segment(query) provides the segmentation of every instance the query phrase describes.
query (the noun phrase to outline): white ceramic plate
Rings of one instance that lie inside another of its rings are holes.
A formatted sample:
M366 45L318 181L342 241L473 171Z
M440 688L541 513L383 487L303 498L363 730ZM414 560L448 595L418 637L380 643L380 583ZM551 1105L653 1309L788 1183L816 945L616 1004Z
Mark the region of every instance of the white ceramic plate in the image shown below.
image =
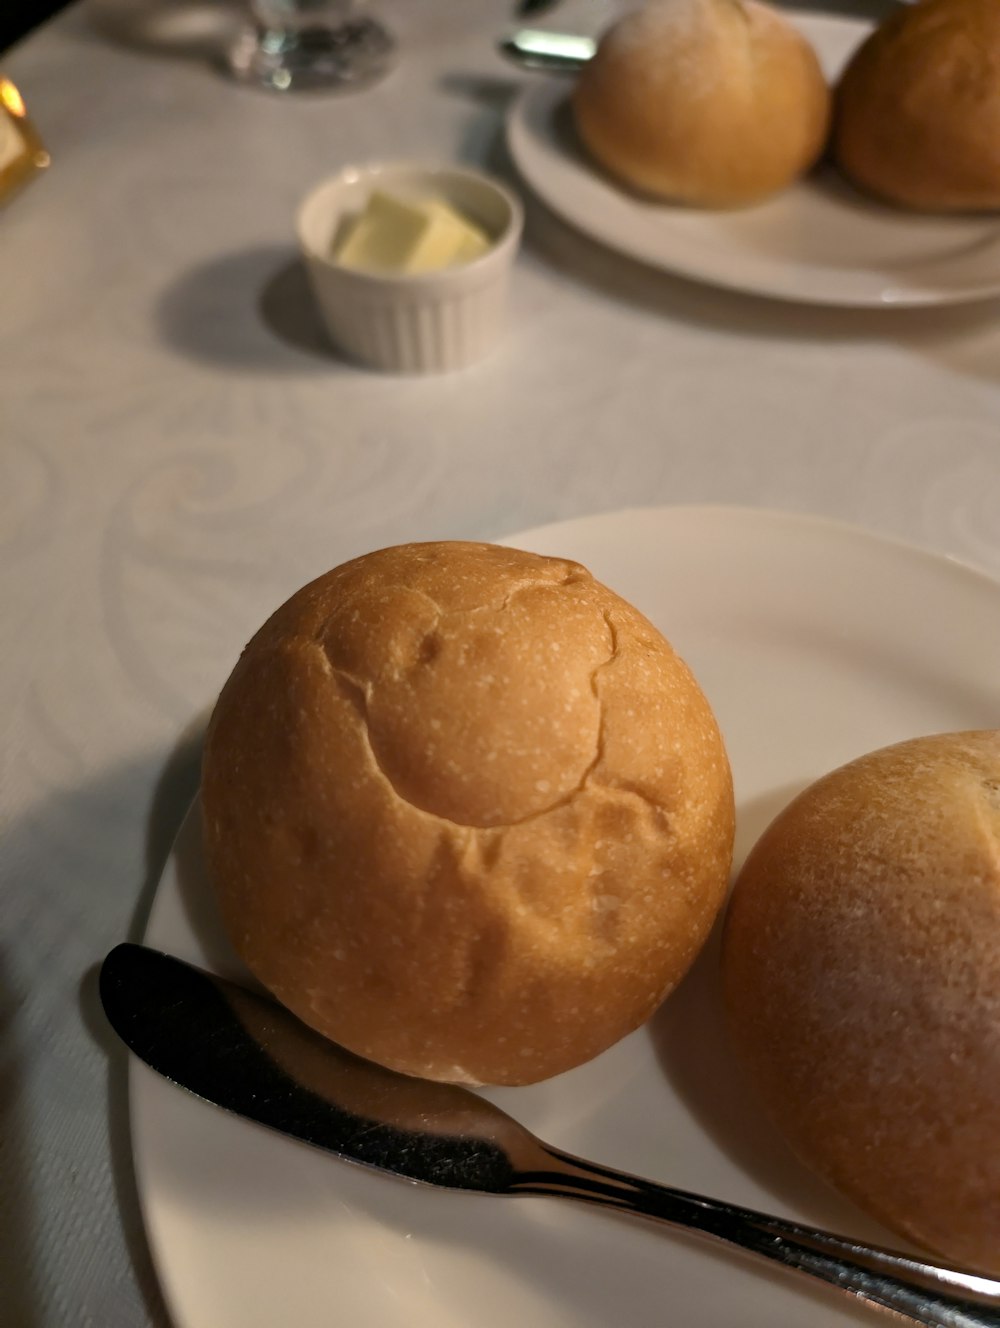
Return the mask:
M692 1238L563 1202L458 1195L424 1188L361 1170L233 1117L190 1097L136 1063L132 1080L132 1118L137 1175L153 1253L177 1328L601 1328L622 1322L632 1328L799 1328L871 1323L871 1316L824 1290L744 1261ZM581 560L653 618L692 665L716 709L732 759L738 799L738 861L769 819L808 781L845 760L890 742L933 731L997 725L1000 585L950 561L816 520L740 509L676 508L622 512L571 521L519 534L509 542ZM716 1001L714 954L711 944L687 980L648 1025L588 1065L541 1085L492 1093L505 1108L559 1147L650 1177L873 1239L891 1239L795 1164L745 1093L728 1054ZM147 942L232 975L241 972L220 932L203 878L196 818L183 829L155 901Z
M593 238L636 259L699 281L781 299L829 305L875 307L959 303L1000 294L1000 221L995 217L938 217L907 214L864 198L828 166L760 206L738 211L703 211L644 200L620 187L587 160L575 137L567 108L568 79L553 77L534 82L513 106L507 125L510 152L525 181L557 214ZM828 76L834 79L871 25L855 19L809 14L791 15L816 47Z

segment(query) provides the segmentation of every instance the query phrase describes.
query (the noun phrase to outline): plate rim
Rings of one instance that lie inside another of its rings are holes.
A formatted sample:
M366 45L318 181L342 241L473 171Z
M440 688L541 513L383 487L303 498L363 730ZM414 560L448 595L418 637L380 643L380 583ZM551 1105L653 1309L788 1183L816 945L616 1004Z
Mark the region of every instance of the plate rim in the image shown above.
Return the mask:
M673 513L722 517L733 520L761 521L765 525L785 524L802 528L820 528L831 534L893 550L902 555L912 555L938 566L945 565L985 582L992 589L1000 592L1000 575L961 555L942 551L895 534L879 531L843 518L793 509L743 504L693 502L626 505L540 523L497 538L494 543L511 546L515 540L567 524L598 523L604 520L612 521L624 517L646 518Z

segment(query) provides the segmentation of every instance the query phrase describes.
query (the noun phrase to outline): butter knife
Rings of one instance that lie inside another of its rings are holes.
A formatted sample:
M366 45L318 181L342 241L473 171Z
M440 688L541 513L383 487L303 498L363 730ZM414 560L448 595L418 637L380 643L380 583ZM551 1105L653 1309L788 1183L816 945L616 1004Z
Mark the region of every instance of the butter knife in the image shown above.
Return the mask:
M594 38L583 35L530 28L526 27L513 31L498 43L498 49L506 58L522 68L570 73L579 71L594 55L597 43Z
M108 1021L130 1049L158 1073L210 1103L351 1161L416 1182L487 1194L552 1196L577 1200L691 1230L826 1283L863 1302L932 1328L1000 1328L1000 1280L884 1249L615 1171L545 1144L493 1104L464 1088L406 1077L364 1061L322 1038L273 1001L155 950L124 943L110 952L100 969L100 995Z

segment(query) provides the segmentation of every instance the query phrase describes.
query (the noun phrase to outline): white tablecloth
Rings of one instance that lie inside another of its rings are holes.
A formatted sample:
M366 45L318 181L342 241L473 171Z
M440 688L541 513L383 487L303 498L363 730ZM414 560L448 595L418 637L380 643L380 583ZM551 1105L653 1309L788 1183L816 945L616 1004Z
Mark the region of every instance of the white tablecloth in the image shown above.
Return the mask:
M422 537L492 537L562 517L638 504L707 502L758 505L835 516L966 559L1000 576L1000 326L997 306L874 315L778 306L663 277L599 249L530 203L507 341L489 361L460 375L413 380L383 378L339 363L323 348L293 255L291 220L298 197L319 177L351 158L418 156L481 163L512 177L501 141L502 115L521 79L493 53L492 40L507 12L499 3L383 4L403 43L397 72L359 96L285 100L237 88L199 61L114 44L71 10L7 56L55 160L50 172L0 216L0 465L2 932L3 1035L0 1143L0 1319L18 1328L78 1325L112 1328L165 1322L145 1248L130 1164L123 1055L100 1020L94 966L115 941L135 935L171 838L196 783L198 722L250 633L280 600L311 576L369 547Z

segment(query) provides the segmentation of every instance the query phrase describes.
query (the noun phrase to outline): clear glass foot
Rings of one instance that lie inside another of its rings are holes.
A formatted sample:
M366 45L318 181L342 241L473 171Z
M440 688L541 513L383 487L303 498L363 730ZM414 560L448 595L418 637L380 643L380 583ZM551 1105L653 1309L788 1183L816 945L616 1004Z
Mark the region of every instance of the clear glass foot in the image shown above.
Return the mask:
M363 16L324 20L322 4L278 5L272 0L263 14L264 4L253 4L254 19L237 38L227 55L230 72L241 81L279 92L344 91L366 87L384 76L391 66L395 49L392 37L378 21Z

